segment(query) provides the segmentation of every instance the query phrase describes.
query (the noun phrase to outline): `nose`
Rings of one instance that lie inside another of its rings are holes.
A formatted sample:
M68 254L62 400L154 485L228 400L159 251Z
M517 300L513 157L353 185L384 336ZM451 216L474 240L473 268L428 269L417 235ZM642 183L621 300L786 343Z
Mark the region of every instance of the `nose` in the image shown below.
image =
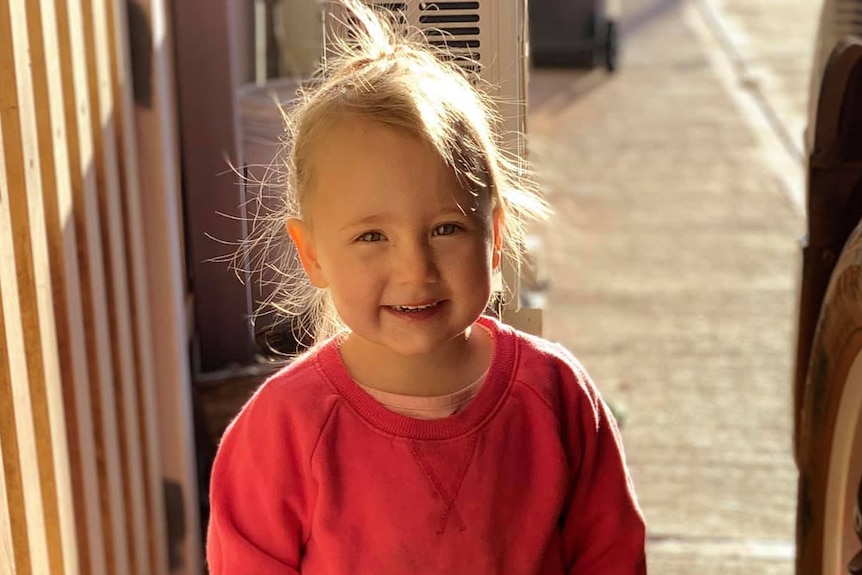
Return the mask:
M435 254L431 246L427 240L403 241L396 249L397 254L394 263L394 274L401 283L412 285L430 284L439 280L440 276Z

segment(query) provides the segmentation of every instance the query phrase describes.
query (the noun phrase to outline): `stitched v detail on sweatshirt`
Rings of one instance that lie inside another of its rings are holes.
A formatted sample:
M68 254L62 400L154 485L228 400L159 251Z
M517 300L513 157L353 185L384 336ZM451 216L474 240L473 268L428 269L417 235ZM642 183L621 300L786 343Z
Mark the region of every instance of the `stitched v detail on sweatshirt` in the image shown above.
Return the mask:
M463 531L467 528L455 504L465 476L469 468L474 455L477 442L477 434L471 434L456 442L443 442L411 441L409 445L412 454L434 490L443 502L443 511L437 533L439 534L444 532L451 517L458 529Z

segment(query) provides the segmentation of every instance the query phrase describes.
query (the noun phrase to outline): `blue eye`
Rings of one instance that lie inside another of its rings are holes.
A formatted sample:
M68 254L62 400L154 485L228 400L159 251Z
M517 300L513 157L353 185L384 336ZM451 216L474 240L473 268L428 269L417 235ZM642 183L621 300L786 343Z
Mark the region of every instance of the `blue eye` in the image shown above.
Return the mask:
M452 235L456 233L460 228L460 226L450 223L440 225L434 230L433 235L444 236Z
M375 242L382 241L383 235L379 232L367 232L361 235L357 239L357 241L364 242Z

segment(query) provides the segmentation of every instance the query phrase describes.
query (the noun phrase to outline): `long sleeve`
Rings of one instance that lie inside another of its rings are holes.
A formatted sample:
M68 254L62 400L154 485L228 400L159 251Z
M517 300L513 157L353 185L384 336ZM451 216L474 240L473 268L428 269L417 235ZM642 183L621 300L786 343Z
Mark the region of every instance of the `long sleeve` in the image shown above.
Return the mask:
M249 403L229 428L222 441L214 464L210 490L211 512L207 538L207 559L211 575L293 575L299 573L309 511L308 478L302 471L306 455L302 448L303 425L291 421L278 407L278 402L259 392Z
M646 575L645 542L645 524L636 500L632 483L626 467L621 439L615 420L584 370L571 357L575 370L575 382L567 382L567 388L574 391L579 389L583 392L568 394L563 432L566 436L572 473L570 493L563 517L562 536L567 573L575 575Z

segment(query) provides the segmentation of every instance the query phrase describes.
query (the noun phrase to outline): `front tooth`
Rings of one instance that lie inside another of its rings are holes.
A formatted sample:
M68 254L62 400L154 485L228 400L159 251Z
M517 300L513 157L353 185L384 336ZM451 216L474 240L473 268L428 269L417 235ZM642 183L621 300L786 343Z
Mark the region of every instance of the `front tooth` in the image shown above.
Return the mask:
M396 310L403 311L417 311L427 309L436 304L433 303L425 305L412 307L410 306L394 306Z

